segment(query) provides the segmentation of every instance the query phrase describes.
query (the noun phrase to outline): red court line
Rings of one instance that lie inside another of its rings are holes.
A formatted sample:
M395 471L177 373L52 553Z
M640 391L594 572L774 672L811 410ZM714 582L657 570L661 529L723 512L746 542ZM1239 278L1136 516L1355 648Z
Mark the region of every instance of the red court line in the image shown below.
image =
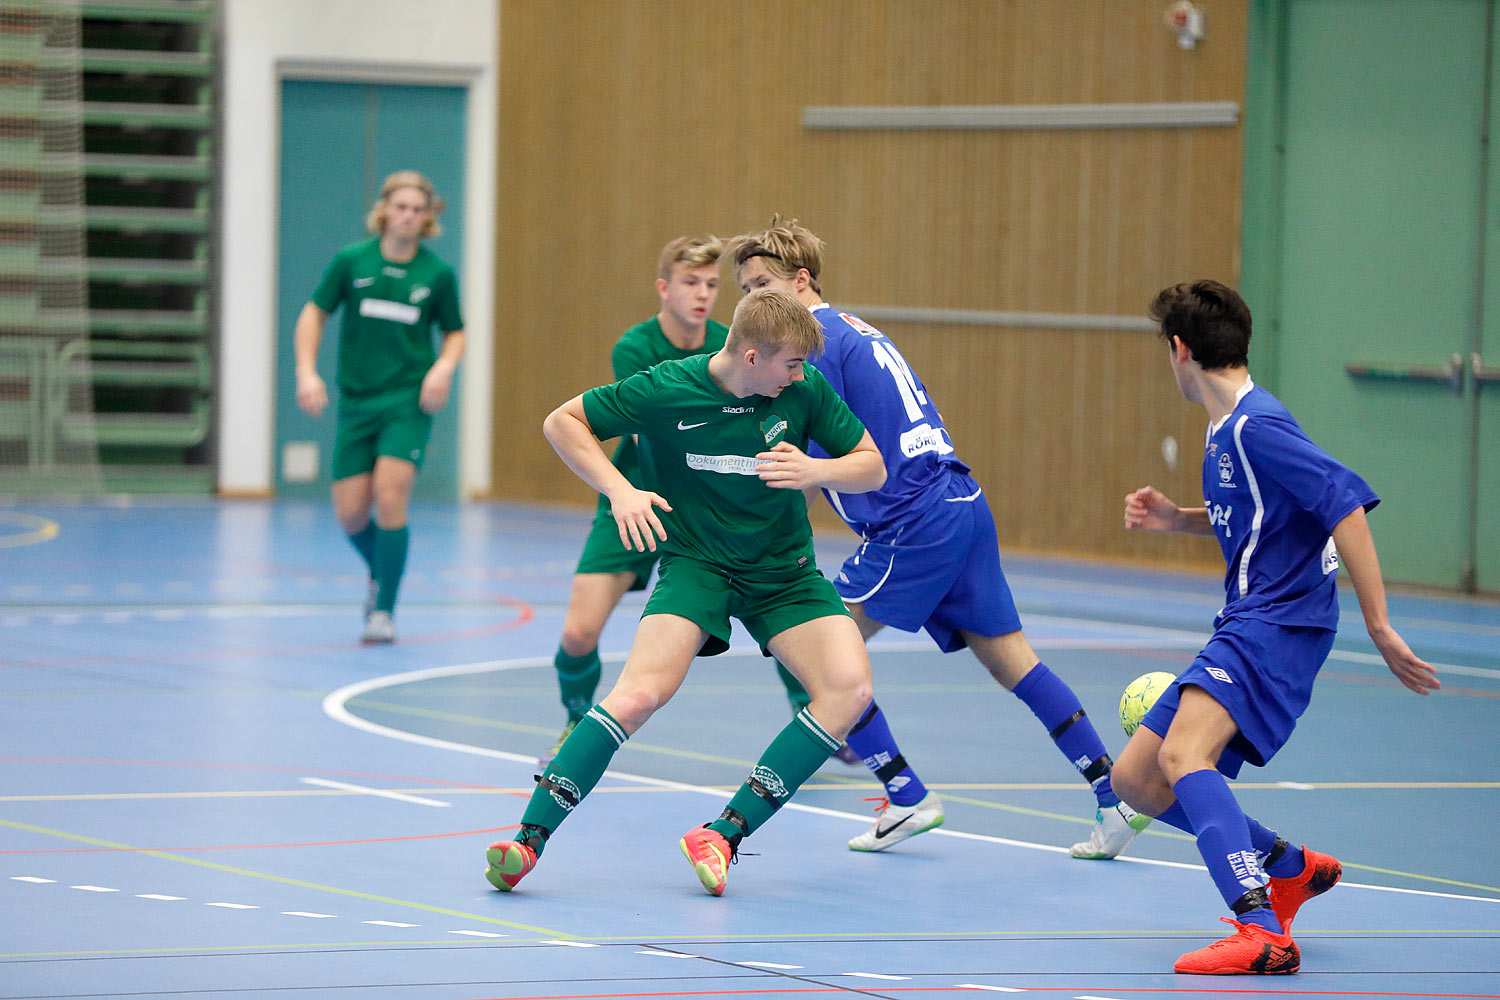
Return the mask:
M1204 996L1282 996L1432 998L1458 998L1462 1000L1500 1000L1500 995L1492 994L1385 992L1362 990L1242 990L1195 988L1148 988L1030 986L1022 988L1027 992L1049 991L1054 992L1165 993ZM860 992L852 987L790 987L777 989L681 991L637 993L577 994L529 997L525 1000L635 1000L639 998L702 996L722 997L743 996L768 996L819 993L841 993ZM968 994L978 994L988 992L959 986L939 987L891 987L882 985L867 987L885 993L910 992L962 992ZM514 997L486 997L475 1000L514 1000Z
M336 846L425 840L486 834L519 828L520 824L514 824L509 826L423 835L314 842L242 845L223 845L176 847L69 848L60 849L0 850L0 855L28 855L76 853L125 853L242 850Z

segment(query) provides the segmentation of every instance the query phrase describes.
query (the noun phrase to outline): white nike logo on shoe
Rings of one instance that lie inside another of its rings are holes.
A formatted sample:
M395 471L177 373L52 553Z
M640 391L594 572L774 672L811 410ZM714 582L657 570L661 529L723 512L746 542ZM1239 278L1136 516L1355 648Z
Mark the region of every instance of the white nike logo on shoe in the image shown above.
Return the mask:
M680 420L677 425L677 429L682 430L688 430L706 425L707 421L690 424L686 424Z

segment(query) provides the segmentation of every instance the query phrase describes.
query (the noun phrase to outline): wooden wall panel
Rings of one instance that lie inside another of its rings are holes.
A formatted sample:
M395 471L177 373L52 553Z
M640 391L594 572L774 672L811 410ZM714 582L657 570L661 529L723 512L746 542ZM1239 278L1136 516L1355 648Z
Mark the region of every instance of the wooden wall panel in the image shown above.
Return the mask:
M1139 316L1161 285L1195 277L1238 277L1241 128L990 131L835 131L803 129L799 115L806 106L1116 103L1243 100L1245 2L1212 4L1207 41L1195 52L1182 52L1161 19L1165 3L1107 0L959 2L936 0L762 0L755 4L668 0L505 0L502 7L494 479L498 496L586 504L590 499L545 444L538 425L553 405L609 377L608 349L623 328L654 313L653 268L659 246L680 232L731 234L764 225L773 212L798 217L828 242L823 291L833 303ZM1160 342L1150 333L883 323L937 398L963 455L991 493L1004 547L1213 565L1217 551L1208 540L1127 537L1120 529L1121 497L1132 486L1151 481L1185 503L1196 498L1203 412L1179 399ZM727 275L715 316L727 322L738 296ZM1167 468L1160 443L1174 435L1185 461Z

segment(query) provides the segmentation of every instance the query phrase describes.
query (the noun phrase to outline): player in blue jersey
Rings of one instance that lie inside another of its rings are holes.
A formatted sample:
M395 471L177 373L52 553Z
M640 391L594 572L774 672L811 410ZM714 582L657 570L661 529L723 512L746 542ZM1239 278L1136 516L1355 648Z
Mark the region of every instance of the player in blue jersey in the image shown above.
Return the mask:
M887 480L881 489L855 496L824 490L833 509L863 540L835 577L835 585L866 640L887 625L912 633L925 628L945 653L969 647L993 677L1035 714L1063 754L1093 788L1098 803L1090 840L1072 846L1072 856L1091 859L1116 857L1149 821L1119 800L1110 785L1111 759L1072 689L1041 662L1026 638L999 560L995 526L984 494L959 458L936 406L893 343L876 328L825 303L821 295L822 241L805 227L773 219L768 230L731 239L725 253L744 292L770 287L790 292L812 311L824 330L824 349L810 361L863 422L886 460ZM902 754L879 707L873 703L845 739L886 788L886 800L872 828L848 842L853 851L879 851L941 824L945 816L937 794L929 792Z
M1284 744L1308 703L1315 678L1332 646L1338 619L1335 575L1341 558L1350 576L1370 635L1393 674L1410 690L1424 695L1440 686L1433 668L1416 656L1389 623L1383 582L1366 515L1380 500L1365 482L1310 440L1278 399L1252 381L1246 364L1252 317L1241 296L1221 283L1205 280L1163 289L1150 309L1170 347L1172 368L1184 398L1204 405L1209 417L1202 477L1204 506L1183 509L1149 485L1125 497L1126 529L1215 535L1226 559L1225 599L1209 643L1144 718L1114 768L1114 788L1135 807L1195 836L1211 876L1234 916L1232 936L1177 959L1176 972L1203 974L1284 974L1298 971L1301 955L1290 935L1292 919L1304 902L1334 886L1342 872L1337 859L1289 843L1242 812L1227 783L1246 762L1263 767Z

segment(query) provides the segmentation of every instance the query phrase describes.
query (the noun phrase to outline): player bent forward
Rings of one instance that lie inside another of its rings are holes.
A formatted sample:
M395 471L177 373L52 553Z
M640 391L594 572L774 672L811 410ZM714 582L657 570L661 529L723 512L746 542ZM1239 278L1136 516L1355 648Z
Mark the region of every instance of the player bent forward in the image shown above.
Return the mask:
M1251 327L1250 311L1236 291L1208 280L1169 287L1158 294L1150 311L1170 349L1171 366L1184 398L1204 405L1210 419L1202 475L1205 506L1181 508L1149 485L1125 497L1125 527L1133 530L1180 531L1217 537L1228 565L1225 602L1208 645L1147 713L1113 769L1113 787L1131 806L1195 836L1200 853L1233 918L1235 934L1177 959L1175 972L1203 974L1288 974L1300 968L1300 952L1289 933L1301 904L1334 886L1342 872L1337 859L1287 842L1242 811L1227 783L1246 761L1263 767L1285 743L1309 702L1315 677L1332 647L1338 620L1336 573L1341 557L1350 574L1369 632L1394 676L1418 695L1440 687L1432 667L1417 657L1388 622L1384 586L1365 512L1380 500L1362 479L1312 442L1279 400L1251 380L1246 364Z
M680 686L695 655L712 655L727 650L731 616L797 676L811 696L809 704L776 736L720 817L686 834L679 843L707 891L720 896L740 841L764 824L833 753L872 698L870 667L860 634L830 582L818 572L802 489L815 486L856 494L881 487L885 479L884 461L864 427L816 370L802 363L822 347L822 329L805 307L786 292L766 288L748 295L737 305L726 344L715 354L667 361L615 384L591 390L557 408L544 422L544 432L563 460L584 481L609 498L623 545L639 551L662 549L658 581L647 602L629 656L613 690L578 723L541 776L523 815L517 840L496 843L487 850L487 879L505 892L532 870L549 837L597 783L613 755ZM615 468L596 440L638 434L650 481L662 494L634 488ZM810 439L833 458L815 459L805 453Z

